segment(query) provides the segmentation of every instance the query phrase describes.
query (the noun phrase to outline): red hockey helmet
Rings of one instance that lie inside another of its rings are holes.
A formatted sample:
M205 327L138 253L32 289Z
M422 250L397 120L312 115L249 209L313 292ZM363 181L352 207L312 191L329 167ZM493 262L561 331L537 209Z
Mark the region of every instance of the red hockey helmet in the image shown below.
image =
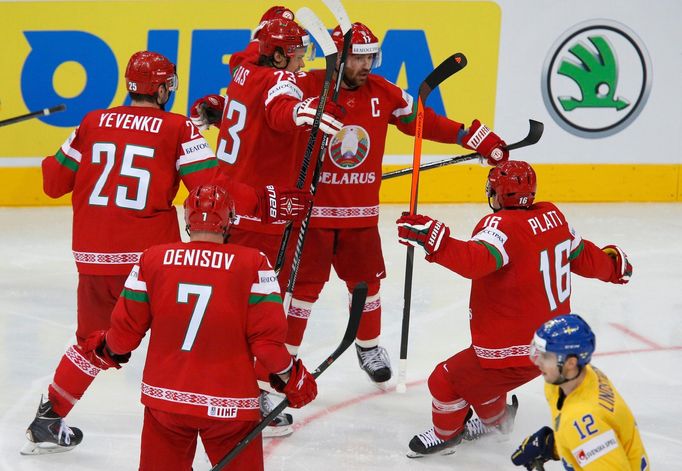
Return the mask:
M352 35L349 53L358 55L365 54L372 54L375 56L371 67L377 67L381 65L381 50L378 38L373 33L367 26L358 22L352 23ZM341 54L343 47L344 36L339 25L332 31L332 38L336 45L337 49Z
M132 55L127 65L125 76L128 91L144 95L154 95L161 84L166 84L168 91L173 91L177 90L177 78L175 65L162 55L151 51L139 51Z
M294 12L284 6L273 6L266 11L261 18L259 25L255 29L253 33L253 38L256 39L258 38L260 32L267 23L268 22L275 19L282 18L293 21L295 18Z
M191 191L184 203L184 215L187 231L201 231L219 233L226 235L234 219L234 204L230 196L222 187L214 185L200 185Z
M486 187L487 195L490 198L497 195L497 200L502 208L522 207L527 208L531 206L534 200L537 186L537 180L535 172L531 166L526 162L522 161L514 161L508 160L492 168L489 173Z
M292 20L284 18L279 18L267 22L260 33L259 38L259 51L261 55L272 56L275 52L277 47L282 48L286 56L293 57L296 50L300 48L307 48L311 45L310 37L305 30Z

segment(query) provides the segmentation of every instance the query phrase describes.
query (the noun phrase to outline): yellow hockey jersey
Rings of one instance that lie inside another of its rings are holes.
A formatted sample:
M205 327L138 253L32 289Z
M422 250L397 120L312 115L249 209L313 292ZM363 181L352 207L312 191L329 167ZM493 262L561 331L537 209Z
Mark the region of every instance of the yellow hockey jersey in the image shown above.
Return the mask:
M545 392L552 414L556 450L566 470L591 470L646 471L650 470L649 462L632 412L604 373L590 365L586 365L586 377L579 386L566 397L557 385L545 384Z

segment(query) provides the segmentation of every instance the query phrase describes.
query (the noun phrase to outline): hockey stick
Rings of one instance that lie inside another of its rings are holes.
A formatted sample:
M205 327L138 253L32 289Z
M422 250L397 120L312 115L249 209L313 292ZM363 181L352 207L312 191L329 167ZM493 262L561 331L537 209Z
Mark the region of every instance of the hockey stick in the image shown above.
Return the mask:
M62 104L50 108L46 108L26 114L0 121L0 127L10 125L19 122L38 117L47 116L51 114L66 110L66 105Z
M352 296L349 319L342 340L338 346L312 373L313 378L317 378L346 351L355 339L364 307L367 294L367 283L361 282L354 287ZM221 470L237 456L253 439L257 437L270 422L288 406L288 400L284 399L250 432L210 470L215 471Z
M334 14L341 27L344 37L343 48L333 95L331 100L337 102L343 77L346 61L352 38L352 26L344 9L339 0L326 0L325 3ZM287 314L293 298L293 292L300 265L304 243L313 208L311 204L306 215L301 224L297 240L290 274L284 299L284 306ZM329 141L329 135L325 134L322 139L310 188L311 195L314 197L316 193L320 175Z
M543 123L529 118L529 130L527 136L521 140L507 146L508 151L514 150L536 144L540 139L543 133L544 127ZM478 153L471 153L465 155L452 157L442 160L422 165L418 168L420 172L426 170L463 162L477 159L483 157ZM382 175L382 180L388 179L410 174L414 171L411 167L388 172Z
M431 91L444 81L467 65L467 59L462 53L456 53L445 60L429 74L420 86L417 102L417 110L412 173L412 181L410 199L410 214L416 214L418 199L418 189L424 119L424 105ZM410 311L414 252L414 247L410 246L407 249L404 292L404 305L402 322L399 369L398 380L396 390L400 393L406 392L406 374Z
M310 165L312 155L319 130L321 119L331 85L338 55L336 47L325 26L312 10L307 7L303 7L296 12L296 18L315 39L321 47L325 56L325 77L316 113L307 144L302 165L295 185L299 189L303 188ZM289 240L293 227L293 223L288 223L285 229L280 245L274 269L278 274L283 264ZM287 305L285 311L289 310Z

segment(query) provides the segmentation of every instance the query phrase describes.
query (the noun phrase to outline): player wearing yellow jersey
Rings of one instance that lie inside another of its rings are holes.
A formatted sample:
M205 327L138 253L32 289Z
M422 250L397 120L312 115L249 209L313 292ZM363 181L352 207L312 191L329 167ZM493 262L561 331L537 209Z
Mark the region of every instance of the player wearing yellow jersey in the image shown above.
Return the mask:
M595 348L595 336L587 323L579 315L571 314L556 317L542 325L536 332L531 345L531 360L540 370L545 381L545 394L551 410L553 427L545 427L526 438L512 456L512 462L518 466L524 465L528 470L541 469L546 461L560 459L566 470L592 470L645 471L651 468L632 412L604 373L589 363Z

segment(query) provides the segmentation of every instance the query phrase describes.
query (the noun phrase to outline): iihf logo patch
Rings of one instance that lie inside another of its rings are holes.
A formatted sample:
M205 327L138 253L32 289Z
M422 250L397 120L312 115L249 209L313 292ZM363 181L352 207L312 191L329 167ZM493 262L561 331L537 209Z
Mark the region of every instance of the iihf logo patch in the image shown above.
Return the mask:
M370 138L368 132L360 126L351 125L349 126L344 126L332 139L329 149L329 154L332 161L336 166L344 170L356 168L360 166L366 158L370 150Z

